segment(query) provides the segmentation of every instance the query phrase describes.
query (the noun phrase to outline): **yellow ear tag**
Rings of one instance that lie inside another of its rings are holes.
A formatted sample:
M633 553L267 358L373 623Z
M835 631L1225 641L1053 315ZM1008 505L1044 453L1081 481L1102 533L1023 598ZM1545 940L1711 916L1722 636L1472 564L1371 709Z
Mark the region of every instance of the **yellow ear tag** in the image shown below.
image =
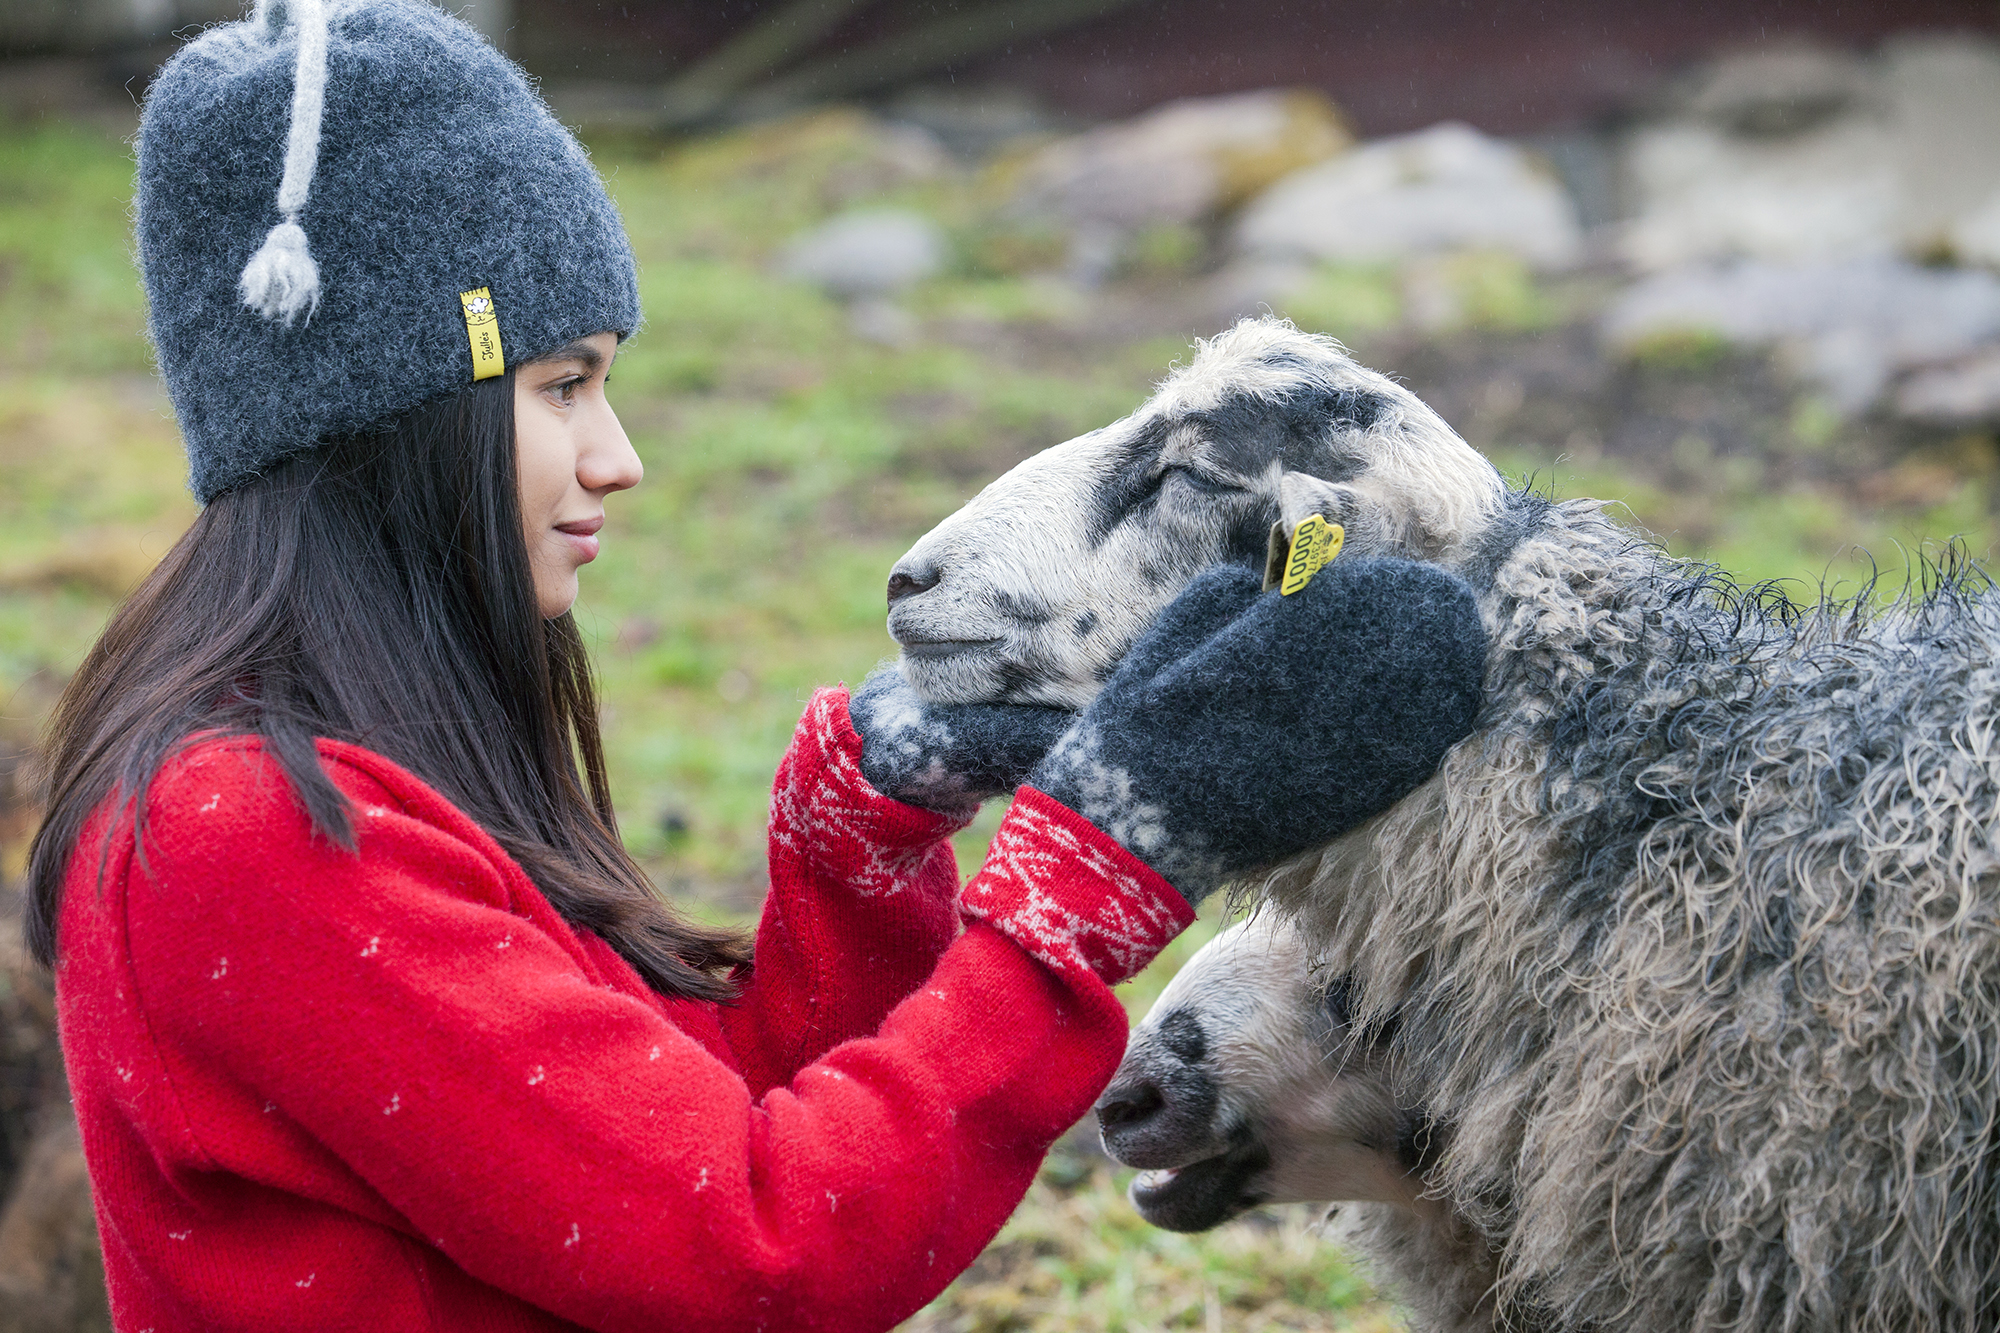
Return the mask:
M1274 524L1269 535L1263 590L1279 589L1281 595L1289 596L1304 588L1320 570L1338 556L1344 543L1344 528L1316 514L1305 518L1287 537L1282 523Z
M473 360L473 381L479 381L504 374L505 366L495 303L487 287L461 292L461 301Z

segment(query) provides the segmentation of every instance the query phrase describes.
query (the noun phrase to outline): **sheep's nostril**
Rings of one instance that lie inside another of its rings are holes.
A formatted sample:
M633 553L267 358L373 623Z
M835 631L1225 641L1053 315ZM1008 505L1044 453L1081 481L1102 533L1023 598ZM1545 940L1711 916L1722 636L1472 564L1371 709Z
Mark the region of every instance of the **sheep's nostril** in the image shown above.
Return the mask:
M1094 1107L1101 1131L1109 1131L1147 1119L1164 1107L1164 1098L1158 1086L1150 1078L1112 1086L1099 1100Z
M935 568L928 568L914 573L900 569L893 571L887 583L887 602L892 605L903 598L927 591L939 583L941 575Z

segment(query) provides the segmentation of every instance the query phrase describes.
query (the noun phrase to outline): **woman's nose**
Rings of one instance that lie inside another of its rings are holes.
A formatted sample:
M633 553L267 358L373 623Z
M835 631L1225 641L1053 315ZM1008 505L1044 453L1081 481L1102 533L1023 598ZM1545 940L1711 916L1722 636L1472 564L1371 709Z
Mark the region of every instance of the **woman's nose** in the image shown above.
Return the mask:
M602 421L594 423L590 438L578 458L578 483L586 490L594 492L625 490L637 485L643 479L644 467L617 417L607 406Z

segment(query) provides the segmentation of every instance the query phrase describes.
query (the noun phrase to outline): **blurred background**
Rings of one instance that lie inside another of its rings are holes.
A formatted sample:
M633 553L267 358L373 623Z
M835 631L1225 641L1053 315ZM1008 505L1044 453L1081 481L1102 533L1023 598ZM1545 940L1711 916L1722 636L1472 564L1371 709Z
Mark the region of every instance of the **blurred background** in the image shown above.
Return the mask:
M882 582L906 545L1014 461L1130 411L1194 339L1266 309L1342 339L1364 362L1403 378L1515 478L1560 496L1599 495L1672 548L1806 596L1880 577L1891 591L1949 539L1986 558L2000 492L2000 5L1953 0L1742 0L1678 4L1507 0L732 0L728 3L478 0L455 8L520 60L594 152L638 249L649 326L622 354L612 388L649 480L610 508L612 531L577 612L602 670L615 789L629 843L669 892L717 918L749 920L760 901L766 784L808 690L887 657ZM203 25L239 16L235 0L0 0L0 1333L107 1329L87 1194L54 1041L49 983L21 957L16 895L32 828L37 727L111 610L193 516L170 408L152 376L128 228L137 104L156 65ZM1267 1210L1202 1238L1149 1231L1122 1202L1122 1182L1079 1132L1066 1141L999 1242L912 1330L1395 1328L1399 1319L1313 1230L1310 1209ZM1139 1011L1209 925L1131 988ZM962 843L974 865L997 810Z

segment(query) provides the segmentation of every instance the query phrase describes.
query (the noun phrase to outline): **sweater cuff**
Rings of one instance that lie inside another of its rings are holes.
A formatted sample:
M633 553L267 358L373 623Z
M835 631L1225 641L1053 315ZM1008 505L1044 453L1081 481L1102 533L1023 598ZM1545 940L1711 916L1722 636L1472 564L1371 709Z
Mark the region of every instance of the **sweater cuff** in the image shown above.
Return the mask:
M993 925L1058 974L1073 977L1085 972L1110 985L1131 978L1195 918L1194 909L1168 881L1077 813L1034 788L1023 785L995 835L983 867L961 892L961 914Z
M771 855L788 859L811 873L836 876L864 898L893 894L905 887L937 844L970 823L975 812L947 814L912 806L879 793L860 773L861 737L850 721L846 687L823 688L813 694L774 780L769 830Z

